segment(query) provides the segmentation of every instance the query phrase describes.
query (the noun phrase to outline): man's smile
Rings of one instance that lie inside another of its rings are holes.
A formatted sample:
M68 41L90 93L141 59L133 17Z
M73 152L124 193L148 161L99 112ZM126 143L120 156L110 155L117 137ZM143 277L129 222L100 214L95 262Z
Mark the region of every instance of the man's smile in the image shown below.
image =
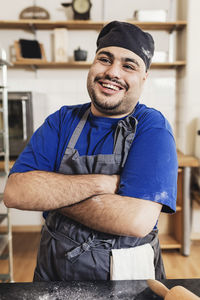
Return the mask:
M100 78L95 78L95 82L97 82L101 87L104 93L108 93L109 94L115 92L117 92L123 90L127 90L128 88L126 84L122 84L122 83L115 79L105 78L104 79Z
M109 94L115 92L117 92L125 88L122 87L122 86L116 83L109 81L105 80L107 81L103 80L98 80L98 82L97 80L98 84L102 87L104 92L106 91Z
M100 83L103 87L118 91L118 90L122 89L119 87L111 84L105 83Z

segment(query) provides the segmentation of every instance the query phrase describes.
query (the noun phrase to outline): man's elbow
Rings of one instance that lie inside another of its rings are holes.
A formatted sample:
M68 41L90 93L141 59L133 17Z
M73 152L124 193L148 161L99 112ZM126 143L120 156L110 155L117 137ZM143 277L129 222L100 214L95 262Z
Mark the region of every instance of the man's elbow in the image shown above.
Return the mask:
M11 208L15 207L14 206L14 198L13 193L11 188L6 185L6 187L4 191L3 197L3 201L6 207Z
M138 227L134 227L131 233L131 236L136 236L134 237L142 238L148 235L153 229L153 227L150 228L148 227L149 228L142 226Z
M156 224L159 217L162 207L163 206L158 203L153 203L149 202L148 204L151 206L145 206L139 211L137 213L130 223L131 225L131 227L132 235L137 237L142 238L149 234L154 228Z
M8 208L12 208L12 202L10 197L8 193L4 191L3 198L4 205Z
M142 238L146 236L153 230L154 226L155 225L153 221L144 221L142 222L135 220L132 222L132 226L130 228L131 232L130 235L133 236L140 238Z
M17 206L18 200L17 202L18 196L18 192L15 187L16 187L16 183L15 185L13 181L12 175L8 178L3 195L3 201L6 207L11 208L18 208Z

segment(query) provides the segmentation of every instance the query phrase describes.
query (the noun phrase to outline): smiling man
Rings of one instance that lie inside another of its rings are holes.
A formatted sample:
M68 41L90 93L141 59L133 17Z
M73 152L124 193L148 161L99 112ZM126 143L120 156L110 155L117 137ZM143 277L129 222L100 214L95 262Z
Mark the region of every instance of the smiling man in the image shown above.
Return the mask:
M11 171L4 193L4 201L7 206L20 209L45 211L45 218L34 277L34 281L85 280L131 279L164 278L165 276L159 245L157 223L160 212L174 213L176 204L177 166L176 147L170 125L160 112L139 103L139 99L147 76L154 50L154 42L151 35L128 23L115 21L104 26L97 39L97 52L88 74L87 86L91 102L81 105L66 106L48 117L40 128L35 132L28 145L19 157ZM122 274L125 265L127 274Z

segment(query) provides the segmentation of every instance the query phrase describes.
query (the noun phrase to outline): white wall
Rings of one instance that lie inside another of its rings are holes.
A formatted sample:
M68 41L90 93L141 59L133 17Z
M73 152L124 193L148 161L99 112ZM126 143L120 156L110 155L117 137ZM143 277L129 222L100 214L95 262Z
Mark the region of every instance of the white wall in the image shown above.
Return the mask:
M200 36L198 31L200 24L199 12L200 10L200 1L196 0L180 0L180 4L182 1L183 8L185 8L182 13L183 17L185 14L185 19L187 18L188 23L186 36L187 40L187 44L185 45L182 43L181 47L184 47L185 49L187 65L185 69L179 74L178 95L177 109L178 113L177 120L178 127L177 134L177 143L179 147L185 154L194 155L195 153L196 131L197 119L200 118L199 84L199 74L200 64L199 60L200 46ZM180 48L180 53L182 50Z
M198 57L195 42L199 39L196 34L193 40L193 30L199 27L200 23L198 16L200 1L190 0L189 3L190 9L188 10L189 18L189 26L188 33L189 43L187 57L188 61L187 74L187 86L184 77L182 81L185 87L184 94L187 94L187 100L176 102L176 70L151 70L150 74L140 101L158 109L167 117L173 128L178 142L181 147L185 143L186 138L192 139L192 144L187 148L187 152L192 154L193 150L193 145L194 127L192 126L194 119L200 113L200 105L197 98L198 94L197 88L198 84L198 80L196 74L198 66ZM87 70L57 70L53 69L43 70L39 69L35 71L28 69L14 69L8 71L8 79L9 91L33 91L34 130L38 127L46 116L58 109L61 105L70 104L83 103L89 101L86 86ZM109 0L92 0L93 4L91 14L92 20L130 20L135 10L140 9L166 9L168 12L168 20L175 20L176 12L176 0ZM42 30L37 31L34 37L32 33L21 30L0 30L0 46L5 48L9 57L10 47L18 38L36 39L44 44L45 52L48 60L52 60L52 31ZM84 49L88 50L88 60L92 60L95 52L97 32L93 30L89 31L74 30L69 32L69 56L73 58L73 50L80 46ZM19 13L26 7L32 5L34 1L22 0L0 0L1 7L0 14L0 20L14 20L18 19ZM46 8L50 14L52 20L65 20L70 14L70 10L66 15L66 10L62 7L59 0L37 0L36 4ZM12 221L14 225L27 224L39 224L41 221L41 213L20 212L16 210L12 210ZM156 50L168 51L169 39L167 32L152 31L156 46ZM177 112L177 107L180 112L187 109L187 116ZM179 128L184 128L184 135ZM184 92L179 90L178 95ZM186 85L190 92L186 91Z

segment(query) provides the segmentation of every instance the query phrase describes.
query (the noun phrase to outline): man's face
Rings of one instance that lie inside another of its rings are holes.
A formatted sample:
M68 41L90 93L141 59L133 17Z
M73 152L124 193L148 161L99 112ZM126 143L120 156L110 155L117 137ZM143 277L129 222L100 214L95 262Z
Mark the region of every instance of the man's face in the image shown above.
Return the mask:
M142 91L143 85L147 77L144 61L137 55L131 51L120 47L107 47L99 50L96 55L93 63L88 74L87 87L92 102L91 109L93 114L99 116L122 117L132 112L139 98Z

